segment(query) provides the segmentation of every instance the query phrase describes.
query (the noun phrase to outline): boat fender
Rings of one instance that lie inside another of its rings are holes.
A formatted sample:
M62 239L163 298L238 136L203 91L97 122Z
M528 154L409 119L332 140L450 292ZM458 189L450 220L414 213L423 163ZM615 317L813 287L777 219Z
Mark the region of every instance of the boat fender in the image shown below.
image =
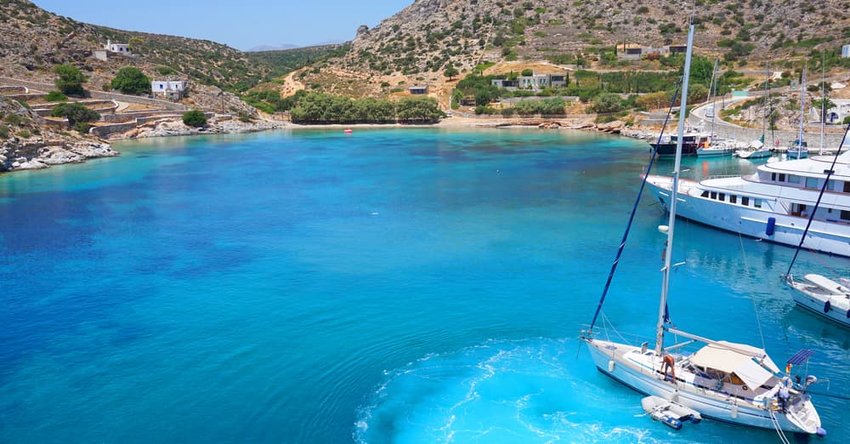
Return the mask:
M846 316L849 320L850 318L850 310L849 308L846 314Z
M820 427L818 427L817 432L816 432L819 437L826 437L827 435L827 431L824 429Z
M773 236L775 232L776 220L774 217L769 217L767 223L767 225L765 231L766 235L771 236Z
M615 361L613 360L609 360L608 365L608 369L609 373L614 371L615 367Z
M682 427L682 423L680 420L670 416L666 415L662 417L661 422L670 427L676 430L680 430Z
M823 309L824 313L829 313L831 310L831 305L830 301L826 301Z

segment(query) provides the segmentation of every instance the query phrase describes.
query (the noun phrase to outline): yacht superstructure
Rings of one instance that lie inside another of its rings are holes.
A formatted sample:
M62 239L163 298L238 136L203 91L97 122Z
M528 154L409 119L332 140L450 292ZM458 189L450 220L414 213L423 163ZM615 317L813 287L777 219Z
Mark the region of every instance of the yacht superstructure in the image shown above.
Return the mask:
M768 163L758 167L755 174L744 176L719 177L696 181L679 179L678 216L717 228L790 246L798 246L833 159L831 156L814 156L809 158ZM803 246L808 249L850 257L850 154L844 154L839 158ZM658 200L668 209L671 201L672 177L650 176L647 183Z

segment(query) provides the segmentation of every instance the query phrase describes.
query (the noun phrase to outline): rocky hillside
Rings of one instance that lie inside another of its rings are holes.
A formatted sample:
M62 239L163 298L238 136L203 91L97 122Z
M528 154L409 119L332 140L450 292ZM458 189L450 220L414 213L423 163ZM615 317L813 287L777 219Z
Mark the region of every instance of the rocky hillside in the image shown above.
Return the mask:
M164 73L188 77L200 84L215 86L228 90L244 90L262 80L270 70L267 66L253 61L237 50L221 44L204 40L117 30L83 23L45 11L28 0L0 0L0 70L1 74L12 77L48 77L53 66L62 63L72 63L91 73L106 72L110 74L122 66L134 65L151 74ZM92 50L100 49L109 38L114 42L129 43L137 57L113 57L107 63L92 59ZM94 84L97 89L102 85Z
M467 69L479 62L524 59L547 59L560 63L569 63L579 57L598 54L599 48L625 42L651 46L685 42L688 1L658 0L576 0L569 2L558 0L416 0L413 4L371 29L361 27L349 53L342 61L347 69L384 75L399 73L408 75L442 71L449 61L461 69ZM828 0L816 3L806 0L772 1L766 0L696 0L695 22L699 25L696 45L701 52L722 54L727 62L738 64L766 57L774 59L806 55L813 49L840 47L841 43L850 42L850 0Z
M36 114L16 101L0 97L0 172L14 170L46 168L51 165L80 162L90 158L114 156L118 154L107 144L93 137L81 135L74 131L68 131L47 126Z

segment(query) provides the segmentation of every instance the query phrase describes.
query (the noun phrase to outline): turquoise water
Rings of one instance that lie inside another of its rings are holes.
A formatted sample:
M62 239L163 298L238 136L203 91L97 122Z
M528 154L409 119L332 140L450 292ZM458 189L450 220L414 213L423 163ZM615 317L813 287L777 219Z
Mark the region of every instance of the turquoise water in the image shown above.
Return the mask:
M775 434L707 421L675 432L641 415L640 396L599 374L575 337L591 317L623 228L647 154L645 143L580 133L525 131L358 130L352 135L322 131L144 141L118 146L122 157L0 177L0 375L0 442L519 442L775 442ZM804 346L817 349L810 371L828 380L830 393L850 394L850 333L794 308L779 278L794 251L683 222L675 257L688 263L675 271L670 309L677 325L698 334L761 345L759 324L769 353L780 362ZM620 331L651 337L657 306L663 213L648 198L640 207L636 225L605 311ZM815 399L831 442L841 442L850 432L845 422L848 401L820 396ZM688 175L699 176L753 169L753 164L732 160L688 161ZM846 272L849 261L803 253L798 268Z

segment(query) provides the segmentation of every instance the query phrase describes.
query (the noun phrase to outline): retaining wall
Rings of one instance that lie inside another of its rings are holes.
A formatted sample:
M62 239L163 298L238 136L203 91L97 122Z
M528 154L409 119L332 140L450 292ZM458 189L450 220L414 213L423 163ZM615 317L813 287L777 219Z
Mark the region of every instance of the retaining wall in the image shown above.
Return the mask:
M762 129L736 127L725 124L715 124L715 132L719 137L735 139L742 142L747 142L760 139L762 135ZM765 135L765 145L772 147L775 139L781 147L786 147L790 145L798 138L799 131L773 131L768 130ZM820 137L819 128L815 129L808 129L804 135L804 139L810 148L817 148L820 144ZM841 141L844 132L840 133L826 133L824 136L824 143L826 148L836 148ZM711 129L711 121L691 115L688 119L688 122L691 127L697 127L707 131Z
M108 125L99 126L95 126L90 129L89 133L98 137L102 138L106 138L111 134L127 132L137 127L137 121L132 121L132 122L112 124Z
M0 86L0 95L4 96L22 94L28 94L28 88L21 86L8 86L2 85L4 86Z

